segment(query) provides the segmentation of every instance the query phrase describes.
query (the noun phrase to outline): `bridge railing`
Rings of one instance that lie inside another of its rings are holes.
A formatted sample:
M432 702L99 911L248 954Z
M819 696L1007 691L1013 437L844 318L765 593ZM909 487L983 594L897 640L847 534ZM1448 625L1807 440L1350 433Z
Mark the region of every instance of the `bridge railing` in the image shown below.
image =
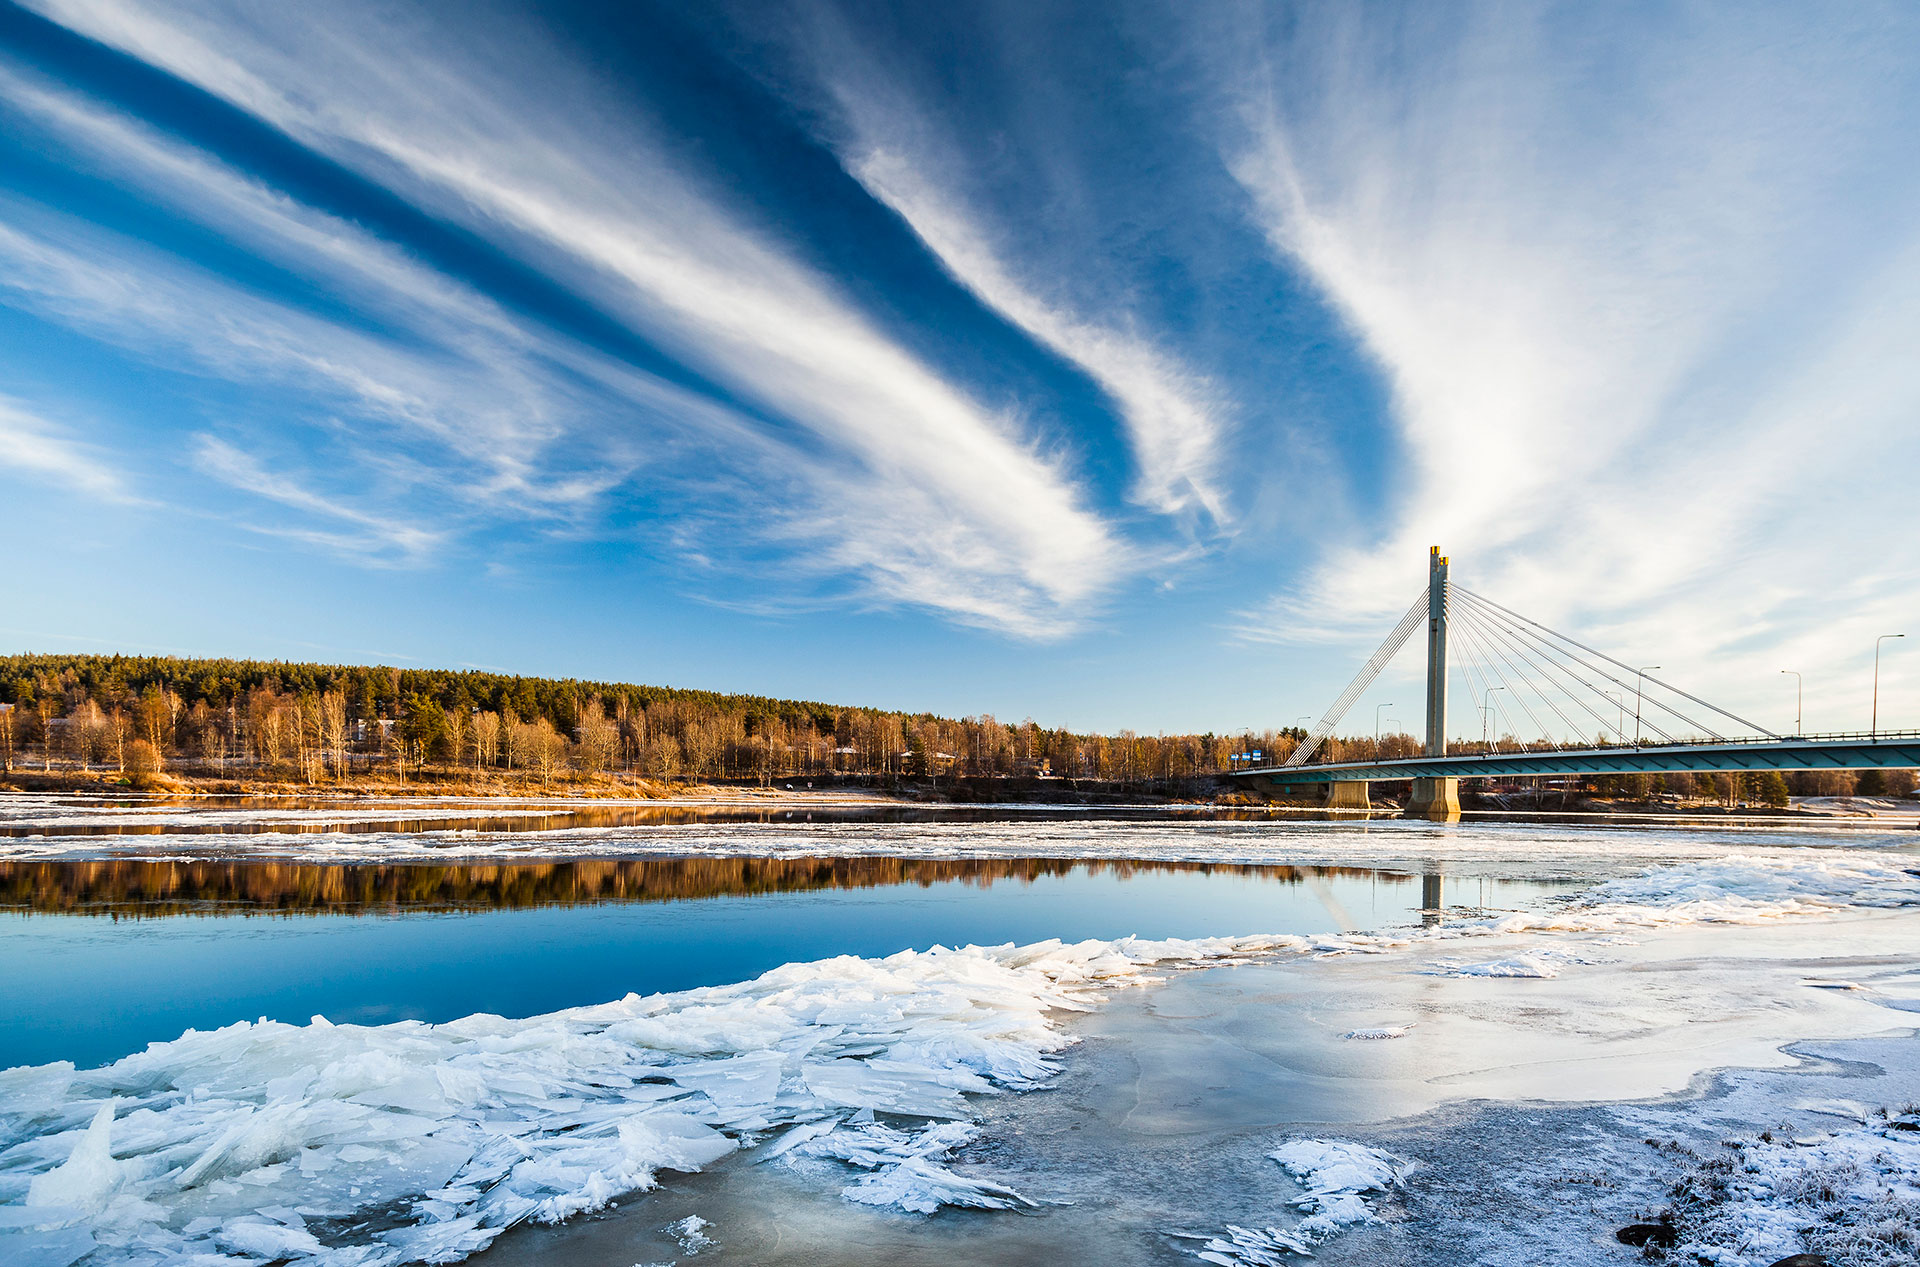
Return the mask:
M1630 751L1651 751L1695 747L1718 747L1742 745L1776 745L1800 743L1855 743L1879 740L1904 741L1920 739L1920 729L1881 729L1872 731L1826 732L1787 736L1741 736L1718 738L1692 738L1671 742L1648 743L1622 742L1594 744L1580 747L1561 745L1548 747L1524 746L1507 748L1491 745L1474 746L1471 741L1449 741L1445 756L1507 756L1536 754L1594 752L1615 750ZM1420 761L1433 759L1417 755L1409 757L1344 758L1337 761L1321 758L1307 764L1383 764L1395 761Z

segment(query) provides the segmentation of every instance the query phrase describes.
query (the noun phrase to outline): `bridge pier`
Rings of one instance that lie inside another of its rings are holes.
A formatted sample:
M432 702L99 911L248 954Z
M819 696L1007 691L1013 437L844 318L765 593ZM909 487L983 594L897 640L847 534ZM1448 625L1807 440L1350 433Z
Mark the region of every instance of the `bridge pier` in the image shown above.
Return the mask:
M1403 812L1404 817L1450 822L1459 820L1461 813L1458 792L1459 779L1452 777L1414 778L1411 795Z
M1326 809L1371 810L1367 781L1338 781L1327 783Z

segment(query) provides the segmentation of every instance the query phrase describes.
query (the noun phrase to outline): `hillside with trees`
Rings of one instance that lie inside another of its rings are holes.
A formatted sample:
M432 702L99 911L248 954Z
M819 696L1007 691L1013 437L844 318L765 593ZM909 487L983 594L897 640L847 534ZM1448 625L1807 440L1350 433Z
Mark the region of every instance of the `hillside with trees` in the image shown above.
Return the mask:
M245 785L408 785L500 791L560 786L630 793L679 781L756 782L1039 779L1089 780L1146 791L1191 790L1229 771L1235 754L1258 751L1266 764L1284 760L1305 735L1299 728L1236 734L1090 734L979 715L964 718L677 688L454 670L119 655L26 654L0 658L0 771L160 786L177 777ZM1640 800L1662 792L1679 797L1784 804L1787 795L1899 794L1913 783L1885 772L1836 770L1776 775L1603 776L1590 782L1594 793ZM1328 739L1314 759L1334 761L1413 756L1420 744L1409 734ZM1549 746L1505 736L1489 745L1503 750ZM1480 744L1455 742L1453 751L1476 751Z
M12 705L0 726L0 762L8 770L231 775L274 773L305 784L444 776L509 777L541 784L619 774L662 781L1049 775L1143 784L1209 776L1227 769L1231 753L1249 749L1286 752L1300 732L1248 735L1091 735L979 716L962 718L675 688L448 670L108 655L19 655L0 659L0 704Z

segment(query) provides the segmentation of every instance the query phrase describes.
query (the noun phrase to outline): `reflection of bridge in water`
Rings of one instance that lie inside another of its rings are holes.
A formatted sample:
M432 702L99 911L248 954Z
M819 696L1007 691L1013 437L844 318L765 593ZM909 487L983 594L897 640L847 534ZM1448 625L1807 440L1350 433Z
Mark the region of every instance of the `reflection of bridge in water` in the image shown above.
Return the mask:
M1920 767L1920 731L1783 737L1450 582L1449 560L1431 552L1429 586L1283 765L1239 770L1232 776L1250 791L1288 797L1324 792L1328 808L1366 809L1369 781L1412 780L1407 816L1445 820L1459 817L1458 780L1477 778ZM1428 635L1426 737L1422 754L1384 759L1312 762L1332 730L1424 622ZM1516 731L1521 716L1544 738L1554 717L1579 742L1526 747L1448 742L1446 734L1450 639L1462 654L1457 669L1486 703L1479 705L1488 734L1495 716ZM1629 717L1634 731L1631 741L1624 738ZM1741 732L1719 733L1729 721Z

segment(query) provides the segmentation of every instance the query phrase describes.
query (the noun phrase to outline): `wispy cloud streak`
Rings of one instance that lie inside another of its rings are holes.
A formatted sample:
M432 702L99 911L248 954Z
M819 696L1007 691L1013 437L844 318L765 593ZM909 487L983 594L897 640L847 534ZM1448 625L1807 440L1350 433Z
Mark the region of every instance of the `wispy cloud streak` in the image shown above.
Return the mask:
M962 619L1041 636L1071 625L1125 571L1127 550L1084 498L1059 456L1039 450L1011 413L983 405L878 330L828 281L785 253L664 156L640 123L603 99L534 98L453 47L417 48L415 35L357 9L272 10L237 21L179 6L57 3L42 6L51 16L203 87L431 210L488 235L766 409L804 426L822 448L809 467L834 483L816 490L813 503L873 507L889 533L945 546L892 552L868 577L879 596L939 607ZM567 78L531 37L513 48L527 79L562 84ZM924 557L967 569L950 583L918 574ZM870 558L865 531L819 557Z
M943 149L911 124L911 108L892 96L878 97L842 85L836 94L857 138L845 147L847 169L873 195L901 217L955 279L994 310L1088 374L1117 404L1126 423L1135 469L1133 500L1163 514L1201 514L1216 527L1226 527L1231 517L1216 479L1226 435L1224 393L1133 328L1090 321L1061 300L1042 297L1042 284L1016 275L1002 250L991 242L978 214L925 169L926 157Z
M135 502L120 473L111 466L107 460L57 426L38 416L19 402L0 396L0 479L9 474L39 480L51 479L77 492L104 502Z

